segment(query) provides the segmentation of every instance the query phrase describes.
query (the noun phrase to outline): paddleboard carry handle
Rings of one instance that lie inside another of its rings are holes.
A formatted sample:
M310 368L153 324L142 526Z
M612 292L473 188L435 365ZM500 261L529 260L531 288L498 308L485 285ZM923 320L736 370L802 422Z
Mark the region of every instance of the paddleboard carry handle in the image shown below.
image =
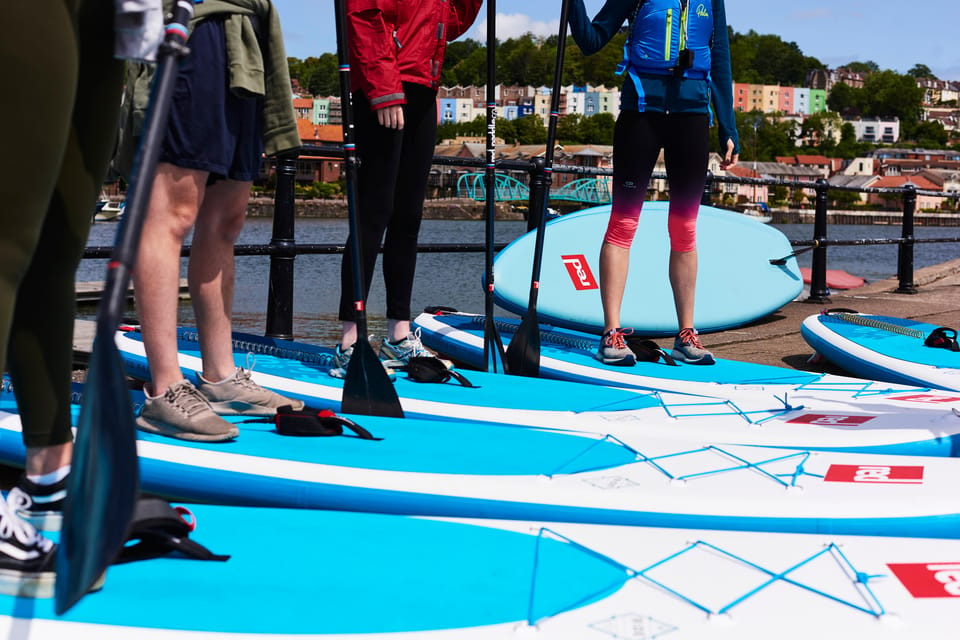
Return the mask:
M127 541L137 541L123 547L113 564L119 564L160 557L176 552L191 559L222 562L228 560L231 556L216 554L194 540L189 539L189 535L196 527L196 519L187 507L174 507L160 497L140 497L136 505Z
M947 327L938 327L929 334L924 341L924 345L929 347L942 348L955 352L960 351L960 346L957 341L957 330Z
M470 388L479 388L468 380L465 376L451 368L438 357L417 356L409 358L408 362L398 369L406 372L412 381L427 383L443 383L453 378L463 386Z
M243 423L260 422L272 422L276 426L276 430L280 435L295 436L311 436L328 437L344 435L344 427L355 433L358 438L366 440L380 440L359 424L328 409L319 410L308 407L300 410L295 410L289 405L285 405L278 408L276 414L268 417L244 420Z

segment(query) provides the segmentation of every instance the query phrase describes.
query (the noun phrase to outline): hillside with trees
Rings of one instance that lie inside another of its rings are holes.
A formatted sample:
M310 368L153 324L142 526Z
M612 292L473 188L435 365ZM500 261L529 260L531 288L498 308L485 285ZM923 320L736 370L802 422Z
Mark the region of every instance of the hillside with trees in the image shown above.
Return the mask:
M793 140L796 134L793 123L776 121L757 113L737 113L743 160L763 159L809 151L836 157L855 157L874 146L856 143L852 126L838 121L844 117L899 117L903 144L942 149L949 141L941 123L921 121L923 90L916 85L916 78L933 77L927 65L917 64L906 74L880 69L871 61L853 61L844 68L865 75L865 85L860 89L841 83L834 85L828 99L829 112L808 117L800 134L806 139L819 139L818 147L798 148ZM733 78L739 83L804 86L810 72L826 68L818 59L804 55L796 43L783 41L779 36L759 34L751 30L744 34L729 30ZM497 42L497 84L547 86L552 85L557 42L557 36L544 38L530 34ZM564 85L620 86L622 79L614 73L621 58L626 34L623 30L605 47L593 56L584 56L573 41L568 38L562 81ZM446 86L485 85L486 46L470 38L449 43L441 83ZM291 76L309 93L319 97L339 94L336 54L326 53L303 60L289 58ZM562 117L558 125L558 139L563 143L612 144L613 120L607 113L589 117L573 114ZM546 131L539 117L531 116L514 120L497 119L497 135L508 142L533 144L545 142ZM481 117L472 122L440 125L437 140L463 135L483 136L486 121ZM840 143L823 134L831 120L841 131Z

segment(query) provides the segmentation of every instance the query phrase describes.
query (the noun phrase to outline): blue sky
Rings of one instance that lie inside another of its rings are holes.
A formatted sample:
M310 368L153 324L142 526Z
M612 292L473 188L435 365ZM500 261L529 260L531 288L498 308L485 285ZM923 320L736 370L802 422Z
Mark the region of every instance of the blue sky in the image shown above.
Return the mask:
M901 0L839 0L827 1L727 0L726 5L728 22L738 32L745 33L751 29L762 34L773 34L798 45L805 55L815 57L828 66L835 67L851 61L873 60L882 68L904 73L917 63L927 64L940 79L960 80L960 0L925 0L915 4ZM273 0L281 15L288 55L303 58L336 51L332 0ZM557 32L561 0L501 0L497 5L499 37L508 38L528 32L544 35ZM486 9L484 5L476 24L466 36L484 41ZM594 16L605 0L584 0L588 13Z

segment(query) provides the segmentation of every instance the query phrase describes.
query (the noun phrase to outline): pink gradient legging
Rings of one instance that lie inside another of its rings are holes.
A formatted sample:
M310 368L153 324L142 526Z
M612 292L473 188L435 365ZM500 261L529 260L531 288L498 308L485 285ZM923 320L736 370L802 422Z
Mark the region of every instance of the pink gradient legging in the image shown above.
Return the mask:
M655 167L659 152L663 149L670 194L668 225L671 249L677 252L689 252L696 248L696 221L707 171L709 148L709 116L705 114L675 114L653 113L625 110L620 113L615 126L613 151L614 165L612 212L603 241L622 248L630 248L636 232L649 181Z

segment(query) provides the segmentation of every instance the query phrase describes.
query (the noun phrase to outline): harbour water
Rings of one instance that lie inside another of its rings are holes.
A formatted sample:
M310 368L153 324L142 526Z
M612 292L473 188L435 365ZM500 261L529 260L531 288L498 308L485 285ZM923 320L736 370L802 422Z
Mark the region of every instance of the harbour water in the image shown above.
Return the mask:
M301 255L295 259L294 330L297 339L328 344L338 338L341 326L336 317L339 293L340 255ZM484 265L484 253L428 253L419 255L412 305L414 315L428 305L445 305L472 312L483 312L484 292L481 282ZM237 284L234 319L236 329L260 334L264 332L268 289L269 258L264 256L237 257ZM833 246L828 248L828 269L839 269L864 278L869 282L896 276L898 245ZM421 243L484 243L485 228L484 221L449 220L424 220L420 237ZM347 221L342 219L297 218L295 239L302 244L342 243L347 235ZM901 228L887 225L830 225L827 238L835 240L898 238ZM914 262L916 269L960 258L960 242L916 244ZM383 335L384 292L379 266L367 305L371 333ZM272 234L272 220L267 218L249 218L238 243L245 244L267 244ZM95 223L91 232L89 246L112 246L117 228L117 223ZM106 260L84 260L78 273L78 281L104 280ZM526 231L526 222L497 221L497 243L509 242ZM916 227L915 238L954 238L960 236L960 227ZM814 230L810 224L774 225L791 240L812 240ZM186 301L180 307L180 323L188 325L195 324L190 306ZM797 257L800 266L810 267L812 253L807 251ZM86 307L78 317L92 320L96 311ZM186 262L184 258L182 274L186 276Z

